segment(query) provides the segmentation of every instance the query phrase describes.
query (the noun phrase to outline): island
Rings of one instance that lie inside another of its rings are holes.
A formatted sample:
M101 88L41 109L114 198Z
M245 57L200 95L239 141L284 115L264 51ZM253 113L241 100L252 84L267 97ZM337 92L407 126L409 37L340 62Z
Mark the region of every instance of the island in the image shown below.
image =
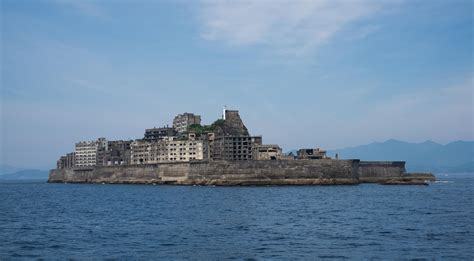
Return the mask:
M209 125L201 125L201 116L190 113L179 114L174 118L172 126L155 127L146 130L143 138L132 140L124 140L112 141L102 138L92 141L82 141L75 144L75 151L59 157L56 169L50 170L48 179L49 183L90 183L113 184L157 184L225 186L268 186L291 185L354 185L364 183L377 183L387 185L424 185L436 179L432 173L406 173L405 161L363 161L359 159L341 159L337 154L334 159L326 155L326 151L320 148L303 148L294 153L285 154L277 144L263 144L261 136L252 136L244 124L237 110L229 110L224 107L221 118Z

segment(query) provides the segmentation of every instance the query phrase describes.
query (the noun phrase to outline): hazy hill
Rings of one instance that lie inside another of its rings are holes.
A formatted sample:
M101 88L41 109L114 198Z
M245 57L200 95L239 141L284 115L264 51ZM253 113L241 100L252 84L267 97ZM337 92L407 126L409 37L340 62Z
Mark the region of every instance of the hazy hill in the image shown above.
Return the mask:
M9 174L22 170L24 169L22 168L21 168L4 164L0 164L0 175Z
M385 142L377 142L366 145L333 150L328 150L328 156L333 157L337 152L340 159L382 160L399 160L407 162L407 171L414 171L449 172L474 172L474 141L457 141L444 145L439 144L432 141L428 141L421 143L410 143L391 139Z
M16 180L43 179L47 179L48 177L48 171L32 169L28 169L26 170L22 170L12 173L11 173L0 175L0 180Z

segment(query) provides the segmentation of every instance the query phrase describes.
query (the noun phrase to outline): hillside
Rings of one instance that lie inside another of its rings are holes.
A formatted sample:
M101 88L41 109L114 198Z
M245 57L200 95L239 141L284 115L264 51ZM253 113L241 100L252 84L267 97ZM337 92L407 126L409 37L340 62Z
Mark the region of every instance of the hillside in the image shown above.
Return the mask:
M28 170L22 170L12 173L0 175L0 180L21 180L38 179L42 179L46 180L48 177L48 171L31 169L26 169Z
M399 160L407 162L406 166L408 171L454 172L474 172L474 141L457 141L444 145L439 144L432 141L428 141L421 143L410 143L391 139L383 143L377 142L359 146L333 150L328 150L328 156L333 157L337 152L340 159L350 159L355 158L365 160Z

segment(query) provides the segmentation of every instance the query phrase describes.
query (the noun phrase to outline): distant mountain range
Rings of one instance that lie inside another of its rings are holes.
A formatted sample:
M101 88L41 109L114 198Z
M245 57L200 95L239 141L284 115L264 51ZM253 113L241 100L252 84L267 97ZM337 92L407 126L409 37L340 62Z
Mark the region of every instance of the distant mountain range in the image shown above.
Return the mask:
M44 180L48 178L48 171L44 170L32 169L25 169L17 167L6 165L0 165L0 180L22 180L39 179Z
M22 170L24 169L22 168L21 168L9 165L4 164L0 164L0 175L9 174Z
M437 173L443 172L448 173L474 172L474 141L457 141L444 145L439 144L432 141L428 141L421 143L410 143L392 139L381 143L376 142L366 145L333 150L328 150L328 156L333 157L337 152L340 159L382 160L395 160L406 161L406 166L408 171L427 171Z

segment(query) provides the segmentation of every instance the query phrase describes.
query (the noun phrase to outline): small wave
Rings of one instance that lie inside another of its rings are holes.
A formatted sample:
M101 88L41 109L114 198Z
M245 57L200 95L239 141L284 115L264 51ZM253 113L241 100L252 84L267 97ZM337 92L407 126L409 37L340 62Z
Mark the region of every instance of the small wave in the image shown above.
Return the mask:
M322 255L317 257L320 257L318 258L327 259L347 259L349 258L345 256L333 255Z
M435 183L454 183L454 181L448 181L439 180L435 181Z
M51 245L53 246L49 246L49 248L54 249L58 249L62 247L59 245Z

